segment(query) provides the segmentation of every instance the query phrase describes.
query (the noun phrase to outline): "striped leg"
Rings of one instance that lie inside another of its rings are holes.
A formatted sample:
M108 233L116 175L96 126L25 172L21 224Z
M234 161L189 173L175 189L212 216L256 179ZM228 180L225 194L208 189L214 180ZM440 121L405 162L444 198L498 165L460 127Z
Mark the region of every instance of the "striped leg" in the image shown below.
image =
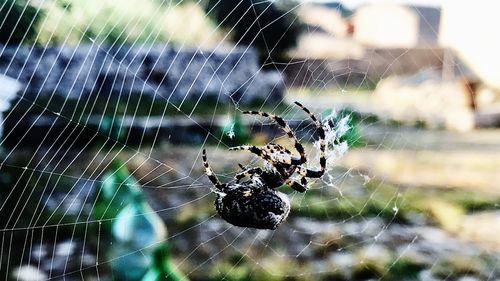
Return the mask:
M301 177L300 182L300 183L297 182L293 180L289 179L288 179L284 182L293 189L301 193L306 191L307 189L307 181L305 177Z
M299 157L292 155L292 154L289 150L282 146L278 144L272 143L266 144L262 149L271 159L273 163L281 163L287 165L300 165L301 161Z
M269 150L269 151L273 153L276 152L282 152L287 154L291 154L290 150L278 144L272 143L268 143L264 148Z
M283 180L287 179L295 172L296 166L287 164L280 163L276 163L266 154L263 152L265 151L253 146L241 146L232 148L234 150L239 149L246 150L261 151L255 154L259 156L273 164L273 169L280 174ZM238 165L243 172L238 173L235 178L238 182L244 176L239 176L240 174L245 173L252 169L246 169L243 165L239 163ZM258 174L264 176L269 171L264 171L259 168L253 168L255 172L250 175ZM285 152L290 153L287 149L280 146L276 144L269 144L274 145L281 147Z
M257 174L259 175L263 173L262 169L258 167L253 167L255 168L243 169L245 170L235 175L234 179L235 179L238 184L240 180L246 177L251 177L255 174Z
M271 160L267 154L268 153L264 153L263 149L257 147L252 145L241 145L243 146L230 147L229 150L247 150L266 160L270 161Z
M296 137L294 133L289 126L288 123L279 116L271 114L265 112L255 111L244 111L243 114L259 115L264 117L269 118L276 122L285 132L288 136L288 137L294 141L294 146L300 155L300 163L297 164L302 164L306 162L307 160L304 148Z
M287 165L300 165L302 162L300 158L291 154L290 151L277 144L269 144L261 148L255 146L251 146L247 145L232 147L228 150L247 150L255 154L265 160L273 164L277 163L281 163Z
M207 150L203 149L202 160L203 158L203 163L205 168L205 172L209 179L213 184L219 191L223 191L225 189L226 185L227 184L223 184L220 182L210 166L207 160L206 151Z
M321 177L324 173L326 169L326 151L325 153L327 143L326 142L326 134L324 128L322 124L316 117L313 113L299 102L295 101L295 104L307 113L313 121L315 125L319 135L320 147L320 170L316 171L307 169L306 172L303 176L315 178Z

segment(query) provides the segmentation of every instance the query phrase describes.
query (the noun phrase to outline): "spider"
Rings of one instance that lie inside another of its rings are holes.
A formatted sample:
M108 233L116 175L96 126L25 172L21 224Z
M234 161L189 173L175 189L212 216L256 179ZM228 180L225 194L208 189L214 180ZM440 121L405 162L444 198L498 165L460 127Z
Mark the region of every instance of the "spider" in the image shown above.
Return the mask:
M230 148L230 150L247 150L262 158L268 165L263 169L259 167L246 168L239 164L242 171L236 174L233 181L226 183L221 183L208 163L205 148L202 157L206 175L214 186L213 190L216 195L215 207L219 215L228 222L236 226L263 229L275 229L286 220L290 211L290 202L287 196L275 189L285 184L299 192L305 192L307 188L307 178L319 178L325 173L326 165L325 148L327 144L325 138L325 129L322 123L308 109L298 102L294 103L307 113L313 121L319 134L320 170L311 170L303 166L307 161L305 150L285 120L278 116L264 112L252 111L244 111L243 114L259 115L270 119L277 123L294 143L295 149L299 155L293 155L289 150L278 144L270 143L262 147L250 146L239 146ZM300 174L300 183L290 178L296 173Z

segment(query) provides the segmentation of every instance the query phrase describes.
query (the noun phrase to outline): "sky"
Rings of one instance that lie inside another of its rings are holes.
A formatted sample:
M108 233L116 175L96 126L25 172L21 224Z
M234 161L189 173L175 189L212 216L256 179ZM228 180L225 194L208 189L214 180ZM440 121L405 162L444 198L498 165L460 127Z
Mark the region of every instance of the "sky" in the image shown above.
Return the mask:
M302 0L305 2L330 2L335 1L340 2L344 5L349 8L354 8L362 4L369 3L401 3L422 6L441 6L442 3L446 1L447 0Z

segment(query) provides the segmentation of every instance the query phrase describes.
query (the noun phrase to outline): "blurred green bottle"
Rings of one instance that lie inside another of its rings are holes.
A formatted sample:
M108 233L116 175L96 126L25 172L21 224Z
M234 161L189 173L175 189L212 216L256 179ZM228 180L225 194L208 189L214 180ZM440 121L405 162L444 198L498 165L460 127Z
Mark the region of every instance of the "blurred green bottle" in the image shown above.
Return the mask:
M113 147L118 141L119 143L123 142L126 135L126 130L122 126L122 120L115 116L110 116L106 115L102 117L102 118L97 129L99 133L99 141L97 142L102 142L104 146L108 148Z
M96 203L92 212L92 217L97 220L103 220L105 228L109 230L111 226L111 222L126 205L131 202L135 194L141 193L141 190L136 179L132 176L121 161L114 160L111 165L111 170L105 173L101 178L101 182L96 200Z
M131 202L120 211L117 216L112 225L112 242L109 253L109 258L111 261L111 267L116 280L132 281L139 280L153 264L153 250L155 245L165 240L167 236L167 231L161 219L144 199L144 195L140 192L134 194Z
M140 281L188 281L189 279L185 276L172 265L170 258L169 244L165 242L160 244L153 252L153 265L143 277Z

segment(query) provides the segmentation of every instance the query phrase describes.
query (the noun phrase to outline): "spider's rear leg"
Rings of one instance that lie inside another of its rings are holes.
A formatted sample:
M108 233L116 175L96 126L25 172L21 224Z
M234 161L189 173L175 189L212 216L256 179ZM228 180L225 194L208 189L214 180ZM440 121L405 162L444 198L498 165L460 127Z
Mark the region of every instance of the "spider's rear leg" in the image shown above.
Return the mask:
M296 137L294 133L291 129L287 122L282 118L279 116L259 111L243 111L243 114L259 115L264 117L269 118L276 122L285 132L287 134L289 138L293 140L295 149L297 150L300 155L300 164L307 162L307 160L304 147L302 145Z
M203 149L202 157L204 166L205 168L205 172L209 179L212 183L218 190L219 191L223 191L225 188L226 186L227 185L220 182L215 174L212 169L207 160L206 151L207 150Z

